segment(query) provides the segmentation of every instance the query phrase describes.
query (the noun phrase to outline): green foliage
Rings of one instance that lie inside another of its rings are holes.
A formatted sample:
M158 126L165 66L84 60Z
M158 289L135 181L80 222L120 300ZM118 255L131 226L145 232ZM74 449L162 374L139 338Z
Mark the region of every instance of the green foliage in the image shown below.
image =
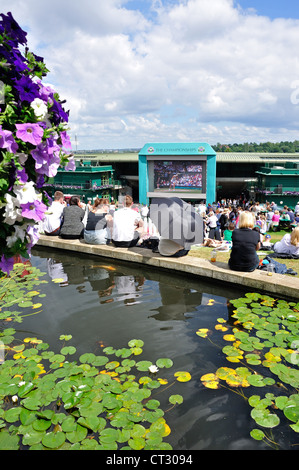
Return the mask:
M115 349L111 347L104 348L102 356L91 353L83 353L77 361L71 361L71 356L76 355L76 347L65 344L72 339L71 335L61 334L59 339L64 342L58 354L49 350L49 345L34 337L27 337L22 342L15 340L15 328L3 328L0 333L0 340L4 349L5 359L0 366L0 450L12 450L25 449L40 450L44 449L83 450L135 450L148 449L171 450L171 445L164 441L171 431L164 417L165 413L160 406L160 402L153 395L157 389L167 384L169 388L176 380L169 385L167 380L157 378L158 367L167 369L173 366L171 359L165 358L158 359L155 366L151 361L141 360L136 362L134 358L142 353L143 341L138 339L130 340L127 348ZM23 277L24 264L15 268L10 277L5 276L1 280L0 295L1 320L22 322L22 315L7 309L16 306L34 309L33 297L40 295L38 291L32 289L42 282L39 278L43 273L36 269L28 267L28 273ZM179 372L174 374L178 381L186 381L192 379L188 372ZM170 396L169 401L173 406L183 403L183 397L177 394ZM155 373L150 372L149 367L155 367Z
M299 152L299 141L297 140L292 142L286 141L276 142L278 143L268 142L260 143L258 144L254 142L239 144L236 143L232 144L224 144L218 143L212 146L215 151L220 152L252 152L275 153L294 153Z
M243 366L235 368L222 366L214 373L206 374L200 378L206 388L216 389L222 386L240 389L238 393L247 400L252 409L250 414L256 424L262 428L271 429L278 426L287 419L290 428L295 432L299 432L299 372L298 368L299 360L299 303L276 299L256 293L249 293L243 298L232 300L231 303L234 309L232 314L233 326L228 323L224 326L221 318L221 325L216 325L215 329L225 331L231 328L233 335L227 333L222 337L226 341L233 341L233 343L222 347L222 352L228 362L241 364ZM270 441L270 445L276 444L261 429L255 429L250 433L253 439ZM264 397L255 394L247 398L244 393L244 388L250 389L251 386L257 389L268 387ZM196 333L199 337L208 338L213 333L205 330L203 334ZM272 387L276 394L267 391Z

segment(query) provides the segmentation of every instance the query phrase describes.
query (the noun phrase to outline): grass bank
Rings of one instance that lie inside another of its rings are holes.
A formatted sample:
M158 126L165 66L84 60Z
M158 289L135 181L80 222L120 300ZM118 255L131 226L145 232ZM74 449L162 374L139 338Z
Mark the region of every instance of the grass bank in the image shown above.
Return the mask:
M190 251L188 256L196 257L204 259L210 259L211 255L212 248L206 247L193 247ZM289 268L293 269L298 275L294 277L299 277L299 260L295 259L275 259L284 264ZM288 232L282 231L277 232L270 232L271 238L271 242L274 243L282 238ZM221 262L228 262L230 254L230 252L217 252L217 260ZM261 253L271 253L271 251L266 252L261 250ZM264 257L263 254L260 259Z

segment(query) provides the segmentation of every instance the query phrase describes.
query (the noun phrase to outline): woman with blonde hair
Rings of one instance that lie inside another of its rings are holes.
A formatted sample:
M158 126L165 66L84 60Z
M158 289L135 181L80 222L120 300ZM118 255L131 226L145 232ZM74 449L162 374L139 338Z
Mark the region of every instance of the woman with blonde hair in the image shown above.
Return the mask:
M259 259L256 252L260 247L260 236L259 232L253 229L255 225L255 218L254 213L247 211L240 212L239 223L239 228L234 230L232 234L232 248L229 261L229 266L231 270L249 272L253 271L258 267Z
M275 243L274 248L274 252L276 253L292 255L299 256L299 225L297 225L293 230L291 233L285 234L283 238L279 241Z

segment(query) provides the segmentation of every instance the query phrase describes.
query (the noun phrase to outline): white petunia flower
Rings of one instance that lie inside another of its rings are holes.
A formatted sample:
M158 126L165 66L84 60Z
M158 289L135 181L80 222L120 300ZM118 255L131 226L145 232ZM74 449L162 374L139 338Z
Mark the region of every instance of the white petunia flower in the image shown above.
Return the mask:
M48 113L48 108L44 101L39 98L36 98L32 101L30 106L33 108L35 116L37 117L37 119L41 120L45 119Z
M37 199L41 199L39 195L35 190L34 186L34 182L30 181L26 183L18 185L14 185L13 190L18 200L19 204L26 204L32 202L33 202Z
M4 215L4 223L9 224L7 225L12 225L16 222L18 222L22 221L22 211L20 207L19 208L19 203L18 199L14 197L7 193L5 196L6 203Z
M18 239L20 239L23 243L24 241L27 229L27 225L22 227L20 226L16 226L14 227L15 233L12 235L7 237L6 240L7 246L10 248L15 244Z

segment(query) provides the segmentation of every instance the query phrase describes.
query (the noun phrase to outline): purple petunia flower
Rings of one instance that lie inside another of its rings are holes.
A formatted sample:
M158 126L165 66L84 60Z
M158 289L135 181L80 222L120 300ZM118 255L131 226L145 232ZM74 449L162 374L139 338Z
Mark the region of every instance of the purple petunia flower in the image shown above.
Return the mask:
M41 143L43 135L44 132L42 128L39 124L26 123L24 124L16 124L17 131L16 136L24 142L28 142L34 145L38 145Z
M53 177L57 174L57 170L60 164L60 154L59 156L60 148L56 142L54 138L48 138L47 140L39 145L35 149L30 152L35 161L35 169L37 173L46 175L49 177Z
M69 113L64 110L61 104L52 97L53 101L53 105L50 108L50 112L53 112L53 121L55 125L57 125L62 122L68 122L69 117Z
M17 22L14 19L11 13L9 11L7 15L1 14L2 19L1 24L2 22L2 28L6 33L12 40L12 41L16 43L15 46L19 43L23 45L27 43L27 33L21 29Z
M2 126L0 126L0 148L4 148L5 149L9 152L11 153L15 153L16 152L18 148L18 144L15 141L12 132L2 129Z
M23 170L17 170L17 171L16 175L20 182L21 183L23 184L27 183L28 179L28 176L25 170L25 168L21 169Z
M19 92L20 100L23 101L27 101L31 103L35 98L39 97L39 89L38 85L33 82L31 78L23 75L20 80L15 80L15 87L18 92Z
M74 157L70 157L68 162L65 168L66 171L75 171L76 167L76 165Z
M2 255L0 263L0 270L5 273L9 274L13 269L14 263L14 258L7 258L3 255Z
M47 206L43 203L37 199L32 202L29 202L25 204L21 204L20 206L22 209L22 215L23 217L28 219L32 219L37 222L39 222L43 220L45 211L47 210Z
M65 149L72 149L72 146L70 138L66 131L64 131L60 133L60 134L62 145Z

